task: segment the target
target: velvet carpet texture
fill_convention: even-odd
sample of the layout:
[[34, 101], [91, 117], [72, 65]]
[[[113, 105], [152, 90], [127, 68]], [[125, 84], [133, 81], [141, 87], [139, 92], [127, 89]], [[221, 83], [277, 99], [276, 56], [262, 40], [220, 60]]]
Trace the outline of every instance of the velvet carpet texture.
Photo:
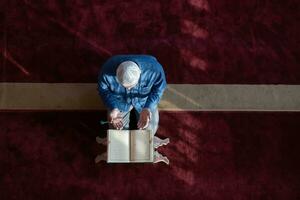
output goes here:
[[[134, 0], [130, 1], [112, 0], [76, 0], [72, 1], [50, 0], [37, 1], [31, 0], [0, 0], [0, 82], [89, 83], [96, 83], [98, 73], [104, 61], [114, 54], [150, 54], [156, 57], [165, 69], [168, 83], [217, 84], [300, 84], [299, 57], [300, 59], [299, 36], [300, 6], [298, 0], [242, 0], [158, 0], [148, 1]], [[99, 123], [100, 119], [105, 119], [105, 111], [93, 112], [56, 112], [52, 111], [38, 112], [5, 112], [0, 110], [0, 200], [15, 199], [46, 199], [81, 199], [87, 200], [100, 199], [202, 199], [208, 200], [279, 199], [300, 200], [300, 122], [300, 113], [293, 112], [160, 112], [160, 125], [157, 135], [163, 138], [169, 137], [171, 142], [168, 146], [160, 148], [160, 152], [169, 158], [171, 165], [157, 164], [94, 164], [95, 155], [105, 152], [106, 148], [95, 143], [95, 136], [105, 137], [106, 127], [101, 127]]]
[[0, 137], [0, 161], [1, 199], [298, 199], [300, 194], [299, 190], [300, 176], [299, 171], [300, 167], [299, 152], [300, 115], [293, 113], [259, 113], [239, 112], [235, 113], [207, 112], [161, 112], [161, 125], [157, 134], [161, 137], [169, 137], [172, 143], [160, 148], [160, 152], [169, 157], [170, 161], [170, 166], [161, 163], [155, 164], [109, 164], [101, 163], [96, 165], [92, 162], [96, 155], [105, 151], [105, 147], [94, 143], [97, 135], [104, 136], [104, 131], [97, 123], [99, 118], [104, 117], [105, 113], [44, 112], [40, 113], [0, 113], [1, 132]]
[[158, 0], [148, 1], [134, 0], [130, 1], [110, 0], [65, 1], [53, 0], [36, 1], [30, 0], [0, 0], [0, 27], [1, 33], [0, 50], [3, 55], [0, 61], [5, 68], [2, 72], [1, 81], [41, 82], [94, 82], [101, 65], [110, 55], [121, 54], [151, 54], [157, 57], [165, 69], [169, 83], [224, 83], [252, 84], [283, 83], [300, 84], [299, 55], [300, 31], [299, 27], [300, 11], [298, 0], [259, 1], [249, 0]]

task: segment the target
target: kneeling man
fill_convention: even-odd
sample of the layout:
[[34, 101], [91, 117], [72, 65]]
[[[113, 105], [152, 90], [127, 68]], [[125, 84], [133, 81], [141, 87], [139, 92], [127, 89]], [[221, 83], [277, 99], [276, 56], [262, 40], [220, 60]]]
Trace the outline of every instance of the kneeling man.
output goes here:
[[167, 84], [163, 68], [162, 67], [155, 57], [148, 55], [118, 55], [112, 57], [105, 62], [98, 77], [98, 91], [105, 105], [108, 109], [108, 122], [110, 122], [110, 128], [119, 129], [129, 129], [130, 111], [134, 108], [136, 116], [138, 120], [137, 127], [140, 129], [148, 129], [152, 131], [153, 136], [155, 134], [158, 128], [159, 116], [157, 106], [162, 96]]

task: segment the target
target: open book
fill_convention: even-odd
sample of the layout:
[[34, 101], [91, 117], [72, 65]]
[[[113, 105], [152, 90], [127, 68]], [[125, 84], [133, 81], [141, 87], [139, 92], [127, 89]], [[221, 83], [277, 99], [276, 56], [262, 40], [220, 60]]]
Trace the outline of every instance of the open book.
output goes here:
[[141, 162], [153, 162], [153, 153], [154, 149], [153, 144], [153, 138], [152, 134], [150, 130], [118, 130], [108, 129], [108, 151], [107, 163], [118, 163]]

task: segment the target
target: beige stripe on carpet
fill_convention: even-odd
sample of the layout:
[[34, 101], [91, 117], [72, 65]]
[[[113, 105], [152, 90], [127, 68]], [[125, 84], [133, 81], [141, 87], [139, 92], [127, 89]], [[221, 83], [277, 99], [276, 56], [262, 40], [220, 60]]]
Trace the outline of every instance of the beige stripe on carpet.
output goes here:
[[[169, 84], [159, 105], [160, 110], [171, 111], [300, 111], [300, 85], [245, 85], [211, 84]], [[97, 88], [97, 84], [89, 83], [5, 83], [0, 83], [0, 110], [92, 110], [100, 110], [105, 109], [98, 95]]]

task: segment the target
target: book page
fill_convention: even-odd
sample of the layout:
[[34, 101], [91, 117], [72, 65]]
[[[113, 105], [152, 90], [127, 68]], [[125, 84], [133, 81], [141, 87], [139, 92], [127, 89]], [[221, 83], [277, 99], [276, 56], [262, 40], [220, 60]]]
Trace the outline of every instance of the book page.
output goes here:
[[153, 144], [151, 131], [145, 130], [132, 130], [131, 133], [131, 149], [130, 153], [131, 153], [130, 158], [131, 162], [152, 162], [153, 160], [153, 155], [152, 157], [153, 151]]
[[112, 129], [108, 130], [108, 157], [107, 162], [130, 162], [130, 147], [129, 149], [130, 143], [130, 132], [127, 130], [110, 130]]

